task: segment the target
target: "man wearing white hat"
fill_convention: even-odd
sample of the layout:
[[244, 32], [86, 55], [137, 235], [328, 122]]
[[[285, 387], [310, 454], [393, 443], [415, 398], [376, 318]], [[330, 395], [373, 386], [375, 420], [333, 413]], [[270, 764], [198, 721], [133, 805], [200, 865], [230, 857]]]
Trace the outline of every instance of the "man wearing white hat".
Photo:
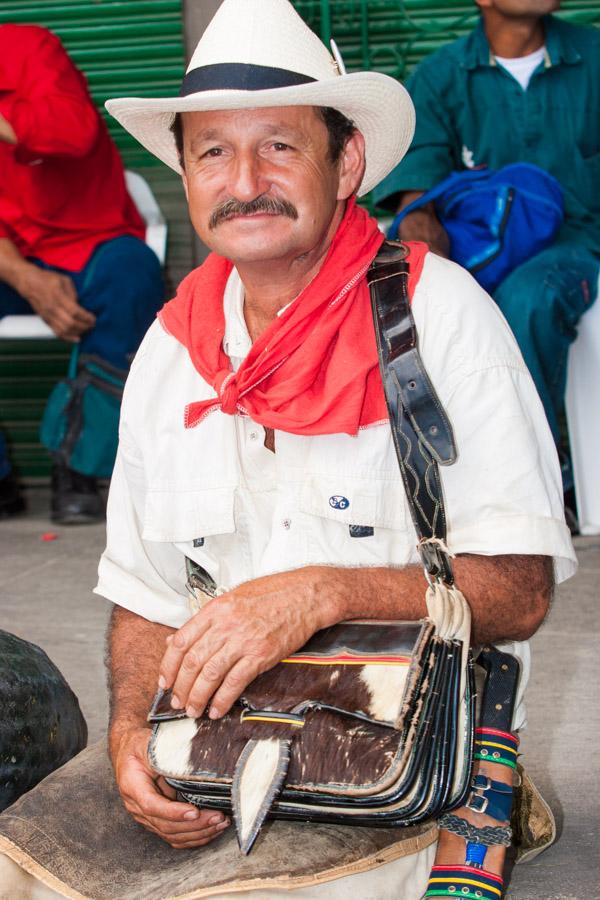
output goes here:
[[[157, 686], [173, 687], [174, 703], [191, 717], [221, 718], [251, 680], [301, 646], [319, 629], [348, 618], [417, 619], [425, 616], [424, 581], [393, 447], [380, 378], [365, 275], [383, 240], [376, 224], [354, 199], [366, 193], [394, 167], [408, 148], [415, 124], [412, 103], [402, 87], [382, 73], [345, 74], [337, 51], [334, 58], [285, 0], [225, 0], [197, 46], [178, 99], [117, 99], [106, 106], [139, 141], [182, 176], [194, 228], [213, 253], [201, 268], [190, 273], [148, 333], [132, 367], [123, 404], [120, 448], [109, 499], [107, 548], [101, 560], [97, 592], [115, 603], [109, 638], [112, 703], [110, 751], [124, 805], [138, 822], [176, 848], [196, 848], [213, 842], [230, 824], [223, 814], [184, 803], [148, 766], [146, 713]], [[475, 640], [525, 642], [545, 617], [554, 578], [561, 581], [574, 571], [575, 559], [562, 512], [559, 468], [542, 408], [514, 341], [494, 305], [465, 271], [416, 244], [410, 246], [409, 288], [422, 358], [454, 428], [460, 458], [442, 476], [456, 580], [472, 607]], [[350, 889], [361, 897], [417, 899], [424, 893], [435, 852], [435, 830], [426, 829], [393, 851], [342, 867], [334, 880], [298, 876], [292, 883], [301, 897], [340, 897]], [[208, 574], [216, 599], [194, 612], [187, 599], [185, 557]], [[493, 846], [486, 861], [491, 887], [480, 896], [498, 897], [504, 849]], [[437, 854], [439, 864], [464, 861], [464, 842], [449, 833]], [[290, 887], [296, 855], [290, 846], [286, 871], [252, 896], [281, 896], [276, 885]], [[528, 645], [513, 644], [527, 676]], [[512, 727], [524, 723], [520, 705]], [[301, 841], [311, 826], [297, 825]]]

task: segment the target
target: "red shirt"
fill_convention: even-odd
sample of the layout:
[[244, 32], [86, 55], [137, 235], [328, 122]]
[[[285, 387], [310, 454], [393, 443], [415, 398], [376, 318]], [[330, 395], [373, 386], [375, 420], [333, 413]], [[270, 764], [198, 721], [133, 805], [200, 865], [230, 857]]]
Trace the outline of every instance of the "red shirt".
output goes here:
[[83, 267], [96, 246], [107, 239], [126, 234], [144, 238], [145, 226], [126, 190], [122, 162], [104, 123], [91, 100], [84, 77], [70, 60], [57, 37], [41, 27], [9, 24], [0, 26], [0, 114], [10, 123], [17, 137], [16, 146], [0, 140], [0, 237], [10, 238], [23, 256], [38, 258], [49, 264], [76, 271]]

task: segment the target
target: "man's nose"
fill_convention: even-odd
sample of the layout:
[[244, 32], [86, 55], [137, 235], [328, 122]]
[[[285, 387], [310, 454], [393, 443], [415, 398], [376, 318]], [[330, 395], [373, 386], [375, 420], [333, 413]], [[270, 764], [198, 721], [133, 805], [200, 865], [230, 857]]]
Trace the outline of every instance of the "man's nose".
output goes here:
[[269, 185], [265, 177], [263, 162], [253, 154], [248, 153], [238, 156], [232, 171], [229, 189], [231, 196], [243, 201], [249, 202], [268, 190]]

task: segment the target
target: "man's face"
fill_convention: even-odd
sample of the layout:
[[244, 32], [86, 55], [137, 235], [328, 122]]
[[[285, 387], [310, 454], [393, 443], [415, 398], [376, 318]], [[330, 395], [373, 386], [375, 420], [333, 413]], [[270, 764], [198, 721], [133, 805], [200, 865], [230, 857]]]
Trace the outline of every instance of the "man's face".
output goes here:
[[475, 0], [482, 9], [493, 9], [502, 15], [508, 18], [533, 18], [540, 17], [551, 13], [559, 9], [560, 5], [560, 0]]
[[362, 137], [358, 134], [347, 142], [352, 145], [335, 164], [330, 160], [327, 128], [315, 107], [287, 107], [234, 111], [187, 112], [183, 114], [184, 154], [185, 167], [184, 180], [193, 225], [203, 242], [212, 250], [236, 263], [295, 259], [318, 248], [329, 236], [340, 204], [354, 192], [362, 176], [363, 156], [357, 164], [356, 154], [363, 151]]

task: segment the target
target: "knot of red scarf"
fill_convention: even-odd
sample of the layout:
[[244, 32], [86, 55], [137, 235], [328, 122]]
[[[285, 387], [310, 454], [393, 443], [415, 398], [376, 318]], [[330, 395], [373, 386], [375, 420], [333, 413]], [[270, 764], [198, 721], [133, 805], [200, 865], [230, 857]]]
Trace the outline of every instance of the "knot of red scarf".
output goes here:
[[[223, 373], [223, 377], [218, 388], [218, 393], [220, 400], [220, 404], [222, 412], [231, 415], [235, 414], [237, 410], [237, 404], [239, 396], [239, 390], [234, 373], [232, 371]], [[221, 374], [217, 377], [217, 384]]]
[[[301, 435], [344, 433], [355, 435], [359, 428], [388, 420], [387, 411], [381, 383], [366, 273], [384, 238], [375, 221], [351, 199], [321, 269], [301, 294], [277, 317], [255, 343], [235, 374], [223, 349], [224, 325], [223, 296], [233, 263], [214, 254], [182, 281], [175, 298], [165, 305], [159, 316], [164, 328], [187, 348], [194, 367], [216, 392], [215, 399], [188, 402], [185, 409], [185, 427], [193, 427], [215, 409], [227, 414], [246, 414], [263, 426]], [[412, 298], [428, 248], [424, 243], [410, 242], [408, 294]]]

